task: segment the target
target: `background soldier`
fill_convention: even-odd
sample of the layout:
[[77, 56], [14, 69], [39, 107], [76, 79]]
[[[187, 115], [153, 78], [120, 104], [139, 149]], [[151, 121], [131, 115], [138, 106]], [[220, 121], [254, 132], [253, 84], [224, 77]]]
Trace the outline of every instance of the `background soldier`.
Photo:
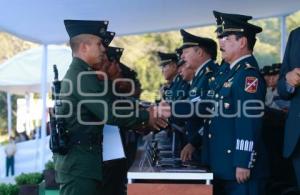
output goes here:
[[160, 63], [159, 66], [161, 67], [162, 71], [162, 73], [166, 81], [166, 84], [163, 85], [162, 90], [162, 98], [167, 101], [173, 101], [176, 96], [176, 89], [179, 82], [178, 83], [179, 78], [177, 75], [177, 64], [176, 64], [178, 60], [176, 53], [168, 53], [158, 52], [158, 55], [160, 59]]

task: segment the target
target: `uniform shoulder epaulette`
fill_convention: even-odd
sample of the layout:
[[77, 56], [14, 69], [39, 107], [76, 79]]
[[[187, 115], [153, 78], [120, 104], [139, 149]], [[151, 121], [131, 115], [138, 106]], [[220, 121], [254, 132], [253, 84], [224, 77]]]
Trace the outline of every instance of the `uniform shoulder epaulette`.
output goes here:
[[211, 72], [214, 72], [208, 67], [206, 67], [205, 74], [205, 75]]

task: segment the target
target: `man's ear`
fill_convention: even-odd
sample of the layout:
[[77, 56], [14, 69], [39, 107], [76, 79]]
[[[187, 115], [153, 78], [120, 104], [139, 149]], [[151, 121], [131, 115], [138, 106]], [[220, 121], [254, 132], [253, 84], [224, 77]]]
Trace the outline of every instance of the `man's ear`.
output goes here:
[[239, 40], [241, 44], [240, 43], [240, 48], [245, 48], [246, 47], [247, 48], [248, 41], [246, 37], [241, 37]]
[[203, 48], [199, 47], [197, 50], [198, 55], [201, 56], [202, 56], [204, 51]]

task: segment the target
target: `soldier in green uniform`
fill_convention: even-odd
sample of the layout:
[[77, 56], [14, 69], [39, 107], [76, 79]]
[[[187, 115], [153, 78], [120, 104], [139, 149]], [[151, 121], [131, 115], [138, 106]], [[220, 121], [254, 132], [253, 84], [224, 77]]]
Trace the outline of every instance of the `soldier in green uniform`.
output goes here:
[[[73, 60], [61, 84], [60, 96], [62, 105], [57, 112], [58, 116], [64, 120], [64, 128], [68, 138], [67, 140], [68, 150], [66, 154], [54, 153], [55, 167], [57, 172], [56, 179], [60, 184], [60, 194], [65, 195], [77, 195], [81, 194], [96, 195], [102, 194], [102, 130], [104, 124], [113, 124], [119, 126], [130, 127], [139, 124], [148, 124], [153, 128], [158, 129], [166, 124], [163, 119], [160, 119], [153, 114], [158, 111], [158, 107], [153, 107], [148, 110], [129, 109], [117, 111], [118, 114], [126, 114], [126, 117], [115, 117], [113, 113], [114, 109], [113, 104], [113, 95], [106, 79], [100, 81], [97, 77], [98, 73], [92, 70], [93, 65], [101, 62], [106, 54], [104, 46], [102, 42], [105, 38], [108, 22], [102, 21], [64, 20], [65, 26], [70, 38], [70, 45], [72, 50]], [[163, 115], [167, 116], [169, 112], [164, 110]]]
[[[137, 147], [136, 139], [138, 135], [134, 130], [127, 128], [121, 128], [120, 130], [123, 146], [125, 152], [126, 158], [110, 160], [103, 163], [103, 195], [110, 195], [114, 194], [121, 195], [126, 195], [127, 172], [129, 167], [134, 159], [135, 154]], [[124, 49], [117, 47], [108, 47], [107, 50], [108, 64], [110, 64], [108, 68], [109, 75], [109, 79], [114, 82], [114, 95], [116, 99], [126, 101], [132, 98], [139, 99], [140, 90], [136, 78], [136, 73], [131, 69], [119, 61]], [[120, 104], [125, 104], [126, 107], [126, 102], [120, 102]], [[133, 82], [129, 83], [129, 78]]]

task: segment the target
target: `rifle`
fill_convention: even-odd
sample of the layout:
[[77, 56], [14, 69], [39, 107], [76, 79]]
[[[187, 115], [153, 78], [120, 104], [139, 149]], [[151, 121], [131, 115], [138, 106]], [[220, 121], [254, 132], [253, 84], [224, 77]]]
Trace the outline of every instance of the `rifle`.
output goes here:
[[62, 103], [59, 96], [61, 87], [61, 81], [58, 80], [58, 71], [56, 65], [53, 65], [54, 76], [54, 80], [52, 84], [52, 99], [54, 102], [54, 108], [49, 108], [50, 122], [50, 141], [49, 143], [50, 149], [53, 153], [57, 153], [63, 155], [65, 155], [68, 151], [68, 131], [66, 131], [64, 127], [64, 123], [63, 119], [57, 116], [58, 108], [62, 106]]

